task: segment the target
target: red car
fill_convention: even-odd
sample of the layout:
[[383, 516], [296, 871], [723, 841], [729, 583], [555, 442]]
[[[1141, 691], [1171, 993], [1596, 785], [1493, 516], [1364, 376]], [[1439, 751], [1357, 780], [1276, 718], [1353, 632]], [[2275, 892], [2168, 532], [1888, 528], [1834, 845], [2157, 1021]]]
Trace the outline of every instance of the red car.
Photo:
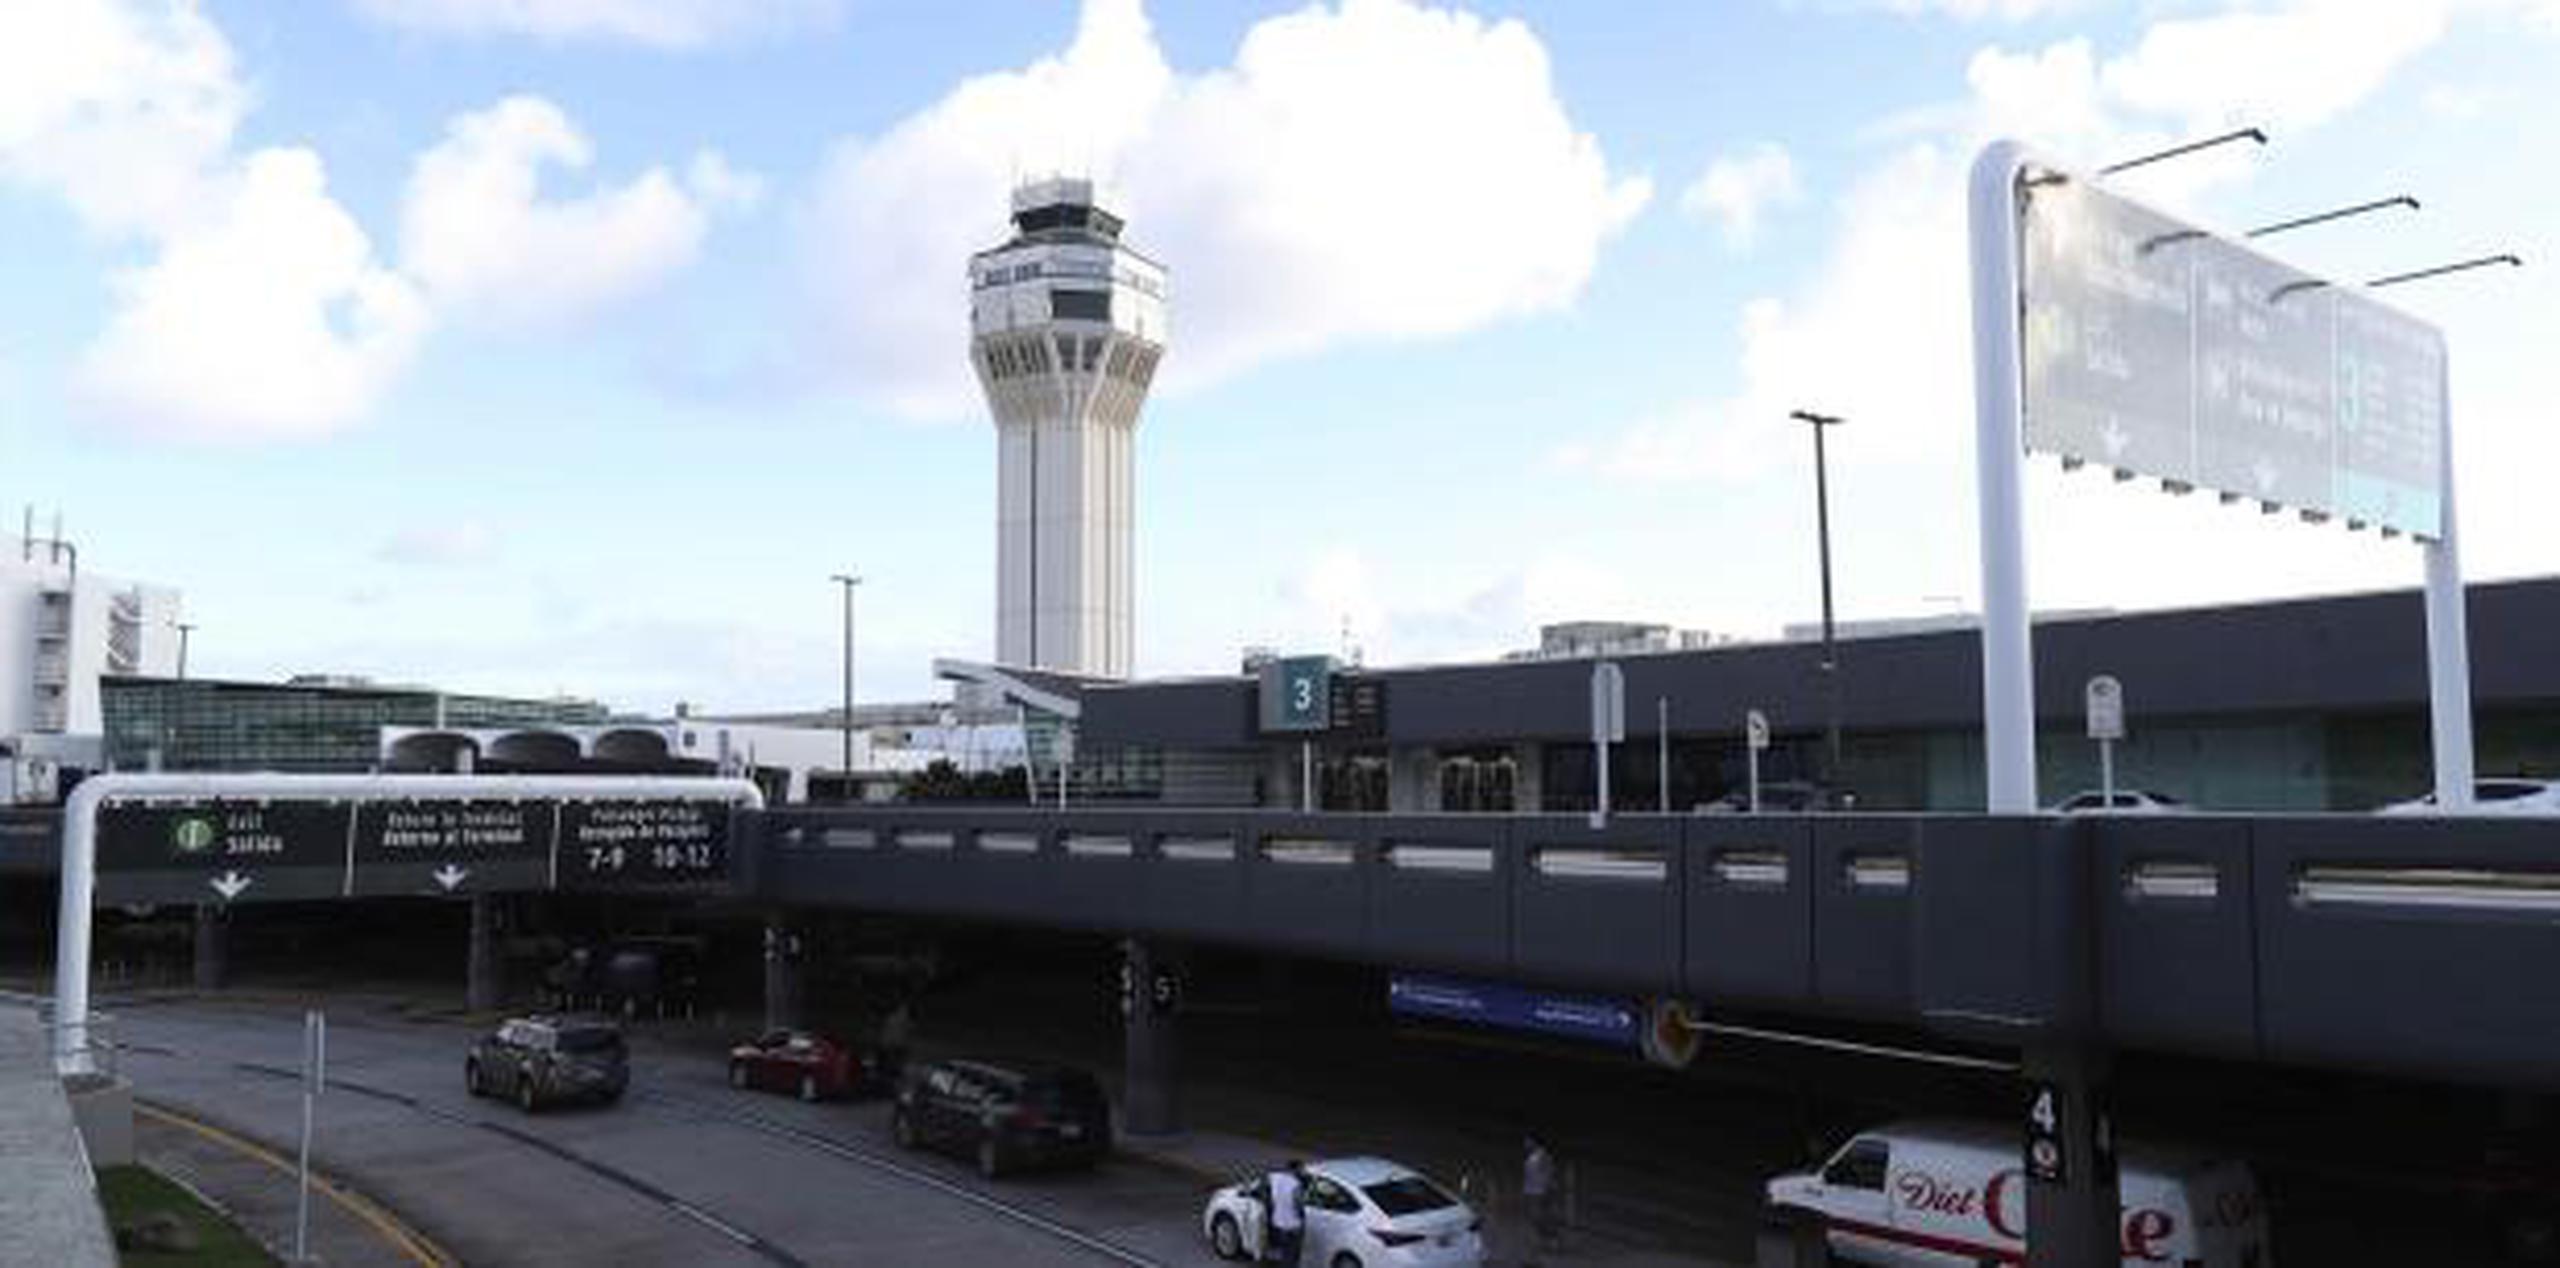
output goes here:
[[778, 1030], [730, 1049], [729, 1074], [731, 1086], [793, 1093], [805, 1101], [849, 1095], [868, 1082], [865, 1059], [846, 1046], [814, 1033], [792, 1030]]

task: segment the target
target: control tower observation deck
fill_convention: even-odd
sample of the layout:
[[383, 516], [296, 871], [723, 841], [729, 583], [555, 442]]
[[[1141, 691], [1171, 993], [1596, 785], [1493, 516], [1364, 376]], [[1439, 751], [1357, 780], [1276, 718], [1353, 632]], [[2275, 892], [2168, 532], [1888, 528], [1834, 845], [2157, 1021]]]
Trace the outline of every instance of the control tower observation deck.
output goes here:
[[1024, 185], [1012, 195], [1013, 238], [972, 258], [972, 359], [998, 429], [997, 662], [1104, 677], [1127, 677], [1133, 666], [1134, 446], [1137, 424], [1166, 340], [1165, 269], [1120, 242], [1121, 219], [1098, 205], [1088, 180], [1050, 179]]

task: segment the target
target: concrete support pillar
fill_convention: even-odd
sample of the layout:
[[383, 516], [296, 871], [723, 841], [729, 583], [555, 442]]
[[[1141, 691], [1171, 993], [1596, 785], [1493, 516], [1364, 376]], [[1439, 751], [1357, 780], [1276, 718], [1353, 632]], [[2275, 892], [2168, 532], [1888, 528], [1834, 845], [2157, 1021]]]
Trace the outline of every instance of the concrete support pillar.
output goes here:
[[500, 914], [496, 895], [476, 894], [469, 899], [470, 906], [466, 974], [466, 1008], [472, 1012], [489, 1012], [501, 1007], [504, 997], [503, 962], [499, 952]]
[[2026, 1147], [2024, 1158], [2027, 1226], [2031, 1230], [2027, 1268], [2110, 1268], [2120, 1262], [2121, 1221], [2115, 1131], [2105, 1091], [2109, 1064], [2103, 1052], [2077, 1045], [2030, 1048], [2025, 1055]]
[[193, 950], [192, 965], [194, 988], [201, 991], [222, 990], [227, 978], [227, 947], [229, 912], [220, 904], [197, 904], [193, 909]]
[[1516, 812], [1531, 813], [1547, 810], [1543, 800], [1543, 767], [1544, 747], [1536, 743], [1522, 743], [1513, 747], [1517, 766], [1514, 788], [1514, 806]]
[[1400, 748], [1389, 751], [1389, 811], [1401, 813], [1434, 813], [1440, 811], [1437, 752], [1429, 748]]
[[1140, 938], [1125, 939], [1120, 999], [1125, 1021], [1124, 1060], [1124, 1126], [1128, 1134], [1139, 1136], [1168, 1135], [1181, 1131], [1177, 1060], [1176, 1020], [1181, 1002], [1181, 983], [1176, 965], [1163, 945]]
[[768, 918], [764, 932], [764, 1007], [766, 1029], [794, 1028], [802, 1023], [802, 938], [800, 932], [784, 917], [776, 915]]

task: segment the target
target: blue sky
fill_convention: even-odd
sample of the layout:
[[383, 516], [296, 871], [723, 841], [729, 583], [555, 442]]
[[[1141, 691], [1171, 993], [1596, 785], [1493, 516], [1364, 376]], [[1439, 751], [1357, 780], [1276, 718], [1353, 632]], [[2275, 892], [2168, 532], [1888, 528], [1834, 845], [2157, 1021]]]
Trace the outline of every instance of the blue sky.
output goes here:
[[[1007, 180], [1050, 170], [1098, 175], [1173, 277], [1173, 351], [1141, 432], [1138, 656], [1144, 672], [1228, 670], [1243, 644], [1334, 650], [1346, 627], [1373, 662], [1479, 657], [1530, 641], [1539, 620], [1621, 615], [1759, 635], [1815, 610], [1809, 456], [1782, 414], [1800, 404], [1851, 414], [1833, 449], [1839, 599], [1848, 617], [1951, 611], [1975, 596], [1960, 179], [1975, 146], [2013, 132], [2092, 164], [2241, 121], [2266, 125], [2275, 145], [2161, 170], [2136, 189], [2220, 225], [2411, 191], [2424, 212], [2300, 235], [2291, 257], [2349, 277], [2508, 249], [2536, 266], [2401, 293], [2451, 338], [2466, 560], [2479, 577], [2560, 571], [2560, 524], [2541, 493], [2560, 456], [2550, 418], [2560, 10], [2545, 0], [2099, 4], [2066, 0], [1810, 0], [1771, 4], [980, 3], [862, 0], [374, 0], [284, 4], [83, 0], [0, 9], [0, 503], [60, 509], [92, 568], [185, 588], [199, 672], [251, 678], [325, 669], [486, 689], [594, 693], [625, 707], [784, 707], [832, 699], [837, 675], [834, 571], [862, 571], [864, 697], [926, 693], [934, 655], [983, 655], [992, 639], [992, 438], [963, 361], [963, 256], [999, 236]], [[2040, 605], [2144, 607], [2415, 582], [2409, 547], [2243, 515], [2037, 464], [2030, 487]]]

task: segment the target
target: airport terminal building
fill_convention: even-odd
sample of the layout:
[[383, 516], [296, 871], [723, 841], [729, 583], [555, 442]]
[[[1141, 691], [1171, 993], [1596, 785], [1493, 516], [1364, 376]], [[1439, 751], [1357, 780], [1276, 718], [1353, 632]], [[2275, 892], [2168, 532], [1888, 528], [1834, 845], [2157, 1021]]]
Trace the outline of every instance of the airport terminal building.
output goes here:
[[[2112, 674], [2124, 685], [2129, 736], [2116, 750], [2118, 786], [2155, 789], [2212, 809], [2359, 810], [2424, 793], [2430, 784], [2424, 622], [2417, 592], [2403, 591], [2213, 608], [2040, 618], [2035, 641], [2041, 799], [2048, 804], [2099, 782], [2095, 746], [2083, 737], [2082, 688], [2091, 675]], [[1163, 805], [1431, 812], [1582, 811], [1597, 799], [1589, 704], [1594, 655], [1390, 669], [1336, 668], [1328, 726], [1307, 734], [1264, 731], [1257, 680], [1251, 674], [1081, 685], [1076, 758], [1154, 775], [1122, 795]], [[1612, 654], [1624, 673], [1626, 740], [1610, 756], [1612, 804], [1621, 811], [1688, 810], [1734, 792], [1745, 782], [1745, 711], [1759, 708], [1773, 724], [1760, 775], [1768, 782], [1818, 778], [1827, 741], [1819, 642], [1791, 640]], [[1863, 809], [1979, 810], [1984, 802], [1979, 634], [1968, 627], [1843, 639], [1838, 668], [1845, 786]], [[2551, 652], [2560, 621], [2560, 577], [2471, 586], [2470, 628], [2479, 772], [2560, 777], [2560, 658]], [[1301, 800], [1310, 768], [1315, 796]]]

